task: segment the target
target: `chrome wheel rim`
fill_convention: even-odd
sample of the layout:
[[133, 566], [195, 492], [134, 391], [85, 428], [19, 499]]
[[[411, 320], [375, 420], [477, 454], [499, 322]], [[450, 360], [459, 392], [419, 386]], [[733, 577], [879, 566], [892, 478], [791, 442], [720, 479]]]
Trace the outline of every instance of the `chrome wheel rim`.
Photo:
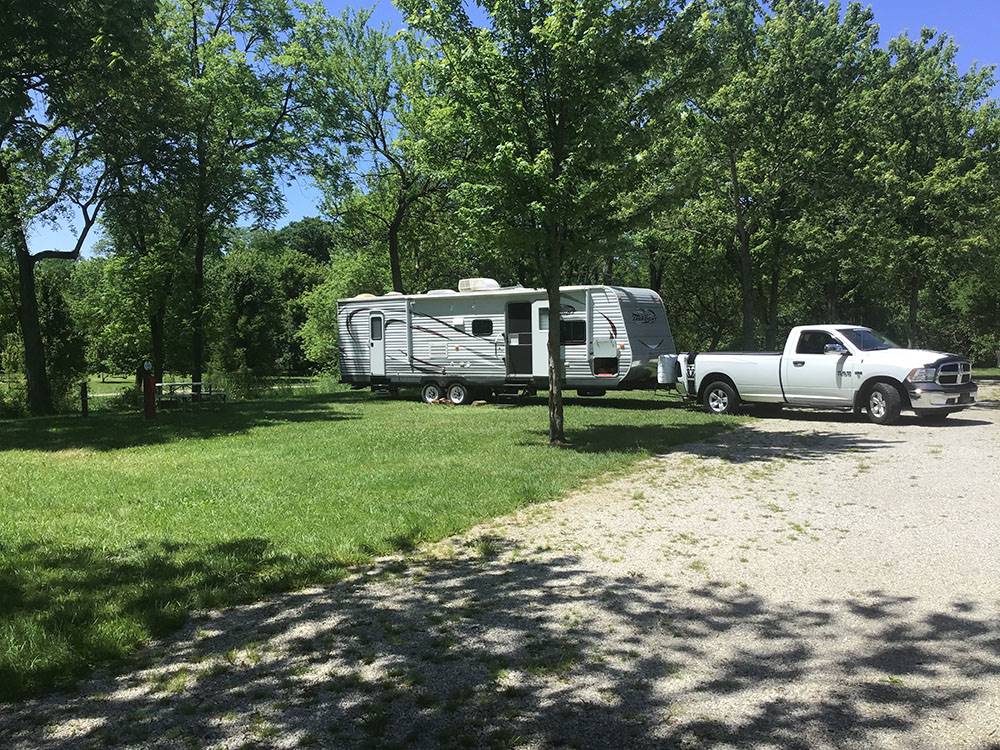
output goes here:
[[725, 391], [719, 389], [715, 389], [709, 393], [709, 407], [714, 412], [722, 412], [726, 410], [729, 404], [729, 398]]
[[438, 400], [441, 396], [441, 392], [437, 385], [431, 384], [424, 387], [423, 392], [423, 397], [425, 402], [430, 403]]
[[453, 404], [459, 405], [465, 401], [466, 393], [464, 387], [456, 384], [449, 389], [449, 398]]
[[880, 393], [876, 391], [871, 394], [869, 406], [869, 410], [872, 415], [877, 418], [880, 418], [884, 416], [886, 412], [886, 404], [884, 396]]

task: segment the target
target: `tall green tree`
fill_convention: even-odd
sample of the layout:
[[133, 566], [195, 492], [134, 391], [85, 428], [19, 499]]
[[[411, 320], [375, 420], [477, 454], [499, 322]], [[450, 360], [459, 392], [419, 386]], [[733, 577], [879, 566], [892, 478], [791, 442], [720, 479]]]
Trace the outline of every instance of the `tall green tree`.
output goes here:
[[902, 293], [906, 336], [911, 346], [923, 345], [927, 338], [920, 325], [921, 297], [937, 275], [951, 276], [976, 248], [996, 240], [985, 236], [994, 217], [991, 202], [998, 190], [989, 149], [996, 147], [995, 137], [983, 139], [992, 130], [986, 118], [993, 107], [982, 108], [995, 82], [992, 68], [976, 68], [961, 74], [956, 61], [957, 48], [951, 39], [926, 28], [917, 40], [903, 36], [892, 39], [883, 79], [874, 91], [879, 105], [870, 112], [877, 129], [879, 148], [868, 165], [869, 176], [876, 187], [876, 197], [889, 225], [881, 257], [885, 274]]
[[[372, 25], [370, 12], [349, 12], [331, 22], [324, 39], [324, 50], [315, 70], [320, 91], [312, 98], [317, 115], [319, 140], [312, 171], [324, 192], [325, 212], [335, 217], [362, 212], [376, 228], [385, 245], [394, 291], [405, 292], [400, 241], [408, 218], [435, 193], [445, 188], [441, 176], [427, 169], [428, 160], [422, 158], [423, 132], [433, 123], [437, 105], [426, 47], [410, 33], [391, 34], [383, 27]], [[365, 199], [369, 195], [379, 195], [377, 200]]]
[[190, 234], [191, 262], [191, 372], [193, 381], [200, 382], [205, 368], [206, 332], [205, 259], [217, 247], [223, 230], [245, 215], [265, 223], [279, 216], [283, 206], [279, 185], [280, 176], [291, 168], [308, 145], [304, 103], [301, 98], [309, 56], [314, 51], [323, 11], [318, 5], [292, 5], [285, 0], [170, 0], [164, 9], [167, 40], [183, 67], [174, 73], [180, 83], [191, 158], [176, 184], [186, 205], [181, 232]]
[[[0, 243], [17, 272], [16, 308], [23, 345], [27, 398], [32, 413], [49, 413], [54, 405], [45, 360], [45, 349], [40, 319], [34, 270], [42, 259], [77, 259], [106, 196], [107, 181], [99, 137], [112, 125], [122, 102], [129, 99], [128, 82], [142, 66], [152, 9], [152, 0], [30, 0], [10, 0], [3, 5], [4, 30], [0, 36]], [[77, 236], [71, 248], [31, 251], [28, 242], [32, 227], [46, 221], [67, 221], [78, 210]]]
[[454, 171], [462, 176], [461, 193], [478, 205], [483, 222], [511, 252], [522, 258], [545, 288], [549, 302], [549, 441], [555, 445], [564, 442], [559, 290], [565, 269], [595, 251], [614, 212], [614, 199], [633, 166], [633, 141], [650, 95], [650, 71], [658, 58], [668, 53], [674, 8], [667, 2], [640, 0], [622, 3], [569, 0], [492, 0], [479, 5], [489, 20], [486, 28], [476, 28], [460, 3], [436, 0], [407, 2], [410, 21], [435, 39], [449, 105], [449, 119], [466, 140], [471, 160]]

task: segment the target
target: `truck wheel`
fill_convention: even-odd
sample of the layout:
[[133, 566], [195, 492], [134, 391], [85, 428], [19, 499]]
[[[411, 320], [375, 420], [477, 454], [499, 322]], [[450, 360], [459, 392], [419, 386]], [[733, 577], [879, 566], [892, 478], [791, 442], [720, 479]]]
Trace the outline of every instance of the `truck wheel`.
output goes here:
[[734, 388], [729, 384], [723, 381], [715, 381], [705, 389], [703, 397], [703, 404], [707, 412], [714, 414], [734, 414], [739, 406], [739, 398]]
[[444, 393], [441, 387], [437, 383], [429, 382], [424, 384], [421, 390], [421, 400], [426, 403], [433, 403], [439, 400], [443, 397]]
[[448, 400], [455, 405], [462, 405], [470, 403], [472, 400], [471, 390], [466, 385], [460, 382], [453, 382], [447, 386], [446, 392]]
[[898, 390], [892, 385], [885, 383], [877, 383], [870, 392], [867, 399], [869, 419], [874, 423], [886, 425], [894, 424], [898, 421], [901, 410], [901, 399]]

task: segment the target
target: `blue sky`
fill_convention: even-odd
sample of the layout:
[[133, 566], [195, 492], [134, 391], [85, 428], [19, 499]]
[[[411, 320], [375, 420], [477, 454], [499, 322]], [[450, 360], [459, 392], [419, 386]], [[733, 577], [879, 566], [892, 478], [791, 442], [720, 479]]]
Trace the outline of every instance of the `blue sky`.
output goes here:
[[[959, 49], [958, 61], [964, 70], [974, 63], [1000, 65], [1000, 0], [868, 0], [880, 27], [882, 43], [902, 32], [915, 36], [926, 26], [949, 34], [955, 39]], [[278, 221], [279, 225], [318, 213], [319, 196], [306, 177], [290, 179], [285, 191], [287, 214]], [[67, 249], [72, 247], [74, 237], [66, 227], [39, 226], [33, 233], [29, 244], [33, 251], [51, 248]], [[382, 0], [375, 5], [373, 18], [387, 23], [394, 28], [402, 24], [400, 15], [388, 0]], [[348, 6], [372, 6], [341, 1], [323, 0], [330, 12], [338, 13]], [[88, 239], [87, 248], [91, 248], [99, 235], [97, 228]], [[1000, 95], [1000, 86], [994, 89], [994, 96]]]

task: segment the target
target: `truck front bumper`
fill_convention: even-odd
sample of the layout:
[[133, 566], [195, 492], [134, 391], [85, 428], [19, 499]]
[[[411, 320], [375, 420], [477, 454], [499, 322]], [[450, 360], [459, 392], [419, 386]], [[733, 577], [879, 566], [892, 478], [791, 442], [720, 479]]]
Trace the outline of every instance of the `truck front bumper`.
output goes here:
[[918, 413], [929, 412], [957, 411], [966, 408], [975, 404], [978, 387], [974, 382], [959, 384], [944, 385], [932, 383], [906, 383], [907, 390], [913, 410]]

